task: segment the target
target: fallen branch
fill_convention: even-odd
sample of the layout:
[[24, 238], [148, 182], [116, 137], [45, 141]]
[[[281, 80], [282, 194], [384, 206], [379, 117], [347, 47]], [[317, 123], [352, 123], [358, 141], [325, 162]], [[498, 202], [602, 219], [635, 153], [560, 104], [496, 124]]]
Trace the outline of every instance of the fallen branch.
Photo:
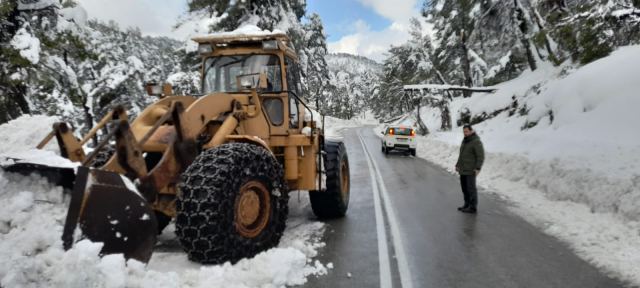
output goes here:
[[421, 84], [417, 85], [404, 85], [404, 91], [417, 91], [430, 90], [453, 91], [465, 91], [472, 92], [489, 93], [493, 93], [497, 91], [497, 88], [491, 87], [470, 87], [454, 85], [429, 84], [428, 84]]

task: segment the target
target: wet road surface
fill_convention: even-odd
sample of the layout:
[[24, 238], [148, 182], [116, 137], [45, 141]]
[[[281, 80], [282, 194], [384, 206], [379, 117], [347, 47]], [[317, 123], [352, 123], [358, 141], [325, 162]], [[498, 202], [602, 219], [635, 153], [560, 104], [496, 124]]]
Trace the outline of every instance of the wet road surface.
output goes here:
[[479, 193], [479, 211], [477, 215], [463, 214], [455, 209], [463, 203], [458, 177], [422, 159], [398, 154], [383, 155], [380, 150], [380, 140], [370, 127], [348, 130], [344, 140], [348, 149], [351, 174], [351, 198], [347, 218], [325, 221], [328, 225], [324, 238], [327, 245], [320, 252], [318, 259], [323, 263], [333, 263], [334, 268], [325, 276], [311, 277], [305, 287], [601, 287], [621, 287], [623, 283], [609, 277], [574, 254], [567, 245], [544, 233], [507, 209], [509, 204], [487, 193]]

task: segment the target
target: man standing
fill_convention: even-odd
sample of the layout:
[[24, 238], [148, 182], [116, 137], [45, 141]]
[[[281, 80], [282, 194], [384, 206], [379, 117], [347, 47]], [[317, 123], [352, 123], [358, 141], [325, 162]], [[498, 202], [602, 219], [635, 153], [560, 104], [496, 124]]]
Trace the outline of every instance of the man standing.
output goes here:
[[484, 159], [484, 151], [482, 143], [479, 137], [474, 131], [470, 124], [463, 127], [464, 138], [461, 145], [459, 158], [456, 165], [456, 170], [460, 175], [460, 180], [461, 186], [464, 196], [464, 206], [458, 208], [459, 211], [466, 213], [477, 213], [477, 198], [476, 177], [480, 172]]

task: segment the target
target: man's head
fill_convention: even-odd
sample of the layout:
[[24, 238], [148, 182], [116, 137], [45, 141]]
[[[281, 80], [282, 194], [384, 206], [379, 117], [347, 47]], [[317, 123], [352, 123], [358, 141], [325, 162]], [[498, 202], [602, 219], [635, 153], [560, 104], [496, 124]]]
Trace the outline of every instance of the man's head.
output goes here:
[[463, 132], [465, 137], [467, 137], [474, 134], [475, 133], [471, 125], [468, 124], [463, 126]]

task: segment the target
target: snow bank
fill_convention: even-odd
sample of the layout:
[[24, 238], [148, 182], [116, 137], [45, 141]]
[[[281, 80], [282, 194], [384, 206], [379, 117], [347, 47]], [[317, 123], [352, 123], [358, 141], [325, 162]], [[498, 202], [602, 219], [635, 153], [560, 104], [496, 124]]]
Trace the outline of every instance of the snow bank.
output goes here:
[[[61, 236], [69, 199], [63, 196], [62, 188], [53, 186], [38, 176], [27, 177], [5, 173], [0, 170], [0, 203], [4, 204], [0, 214], [0, 287], [210, 287], [280, 287], [305, 284], [308, 277], [327, 274], [329, 266], [312, 259], [325, 244], [321, 240], [324, 230], [323, 223], [308, 220], [309, 207], [296, 202], [292, 196], [287, 227], [278, 247], [263, 252], [250, 259], [244, 259], [233, 265], [227, 263], [220, 265], [201, 265], [188, 261], [171, 228], [166, 229], [158, 245], [165, 247], [169, 242], [170, 251], [155, 252], [148, 266], [134, 260], [125, 261], [122, 255], [98, 256], [102, 244], [84, 240], [77, 243], [68, 252], [62, 249]], [[0, 152], [25, 153], [47, 134], [55, 118], [40, 116], [25, 116], [0, 126]], [[309, 203], [307, 198], [301, 203]]]

